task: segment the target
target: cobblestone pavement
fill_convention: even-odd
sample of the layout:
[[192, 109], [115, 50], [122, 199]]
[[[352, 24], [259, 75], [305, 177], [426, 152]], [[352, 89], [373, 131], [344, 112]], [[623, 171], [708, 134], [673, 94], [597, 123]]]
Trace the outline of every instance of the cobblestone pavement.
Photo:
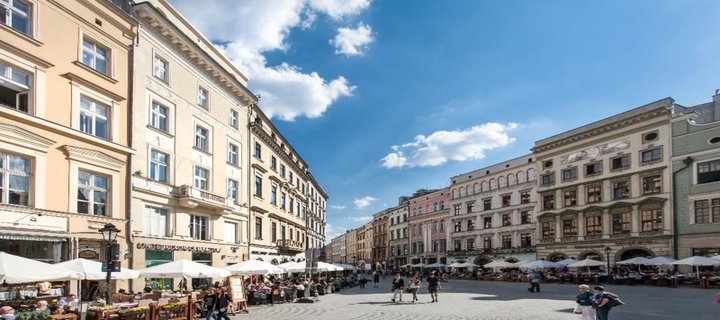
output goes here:
[[[374, 288], [370, 285], [363, 289], [358, 288], [344, 289], [337, 293], [321, 296], [318, 302], [311, 304], [290, 303], [271, 306], [251, 306], [249, 315], [238, 315], [234, 318], [249, 318], [274, 320], [287, 319], [370, 319], [374, 320], [387, 319], [411, 319], [415, 320], [434, 319], [473, 319], [482, 320], [499, 319], [578, 320], [582, 317], [571, 312], [575, 305], [574, 299], [577, 292], [574, 285], [543, 284], [541, 293], [532, 293], [527, 291], [527, 285], [523, 283], [472, 281], [451, 281], [442, 284], [438, 303], [430, 303], [430, 298], [426, 291], [421, 289], [418, 302], [410, 303], [411, 295], [403, 295], [403, 302], [396, 304], [390, 302], [390, 281], [385, 279], [380, 288]], [[606, 286], [606, 290], [617, 293], [627, 304], [614, 308], [609, 315], [611, 320], [642, 320], [646, 319], [659, 320], [720, 320], [720, 306], [713, 301], [718, 290], [686, 288], [674, 288], [635, 286]]]

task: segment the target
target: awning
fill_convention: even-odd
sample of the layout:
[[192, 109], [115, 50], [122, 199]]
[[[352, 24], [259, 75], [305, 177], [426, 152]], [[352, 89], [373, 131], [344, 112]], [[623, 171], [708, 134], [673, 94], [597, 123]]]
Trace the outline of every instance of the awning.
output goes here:
[[0, 240], [11, 240], [32, 241], [55, 242], [67, 242], [66, 238], [47, 237], [39, 236], [28, 236], [18, 235], [4, 234], [0, 234]]

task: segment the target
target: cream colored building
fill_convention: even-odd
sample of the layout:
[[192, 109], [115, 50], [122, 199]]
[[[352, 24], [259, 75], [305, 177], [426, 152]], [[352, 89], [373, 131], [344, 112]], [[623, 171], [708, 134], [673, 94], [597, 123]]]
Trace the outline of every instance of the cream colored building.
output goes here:
[[362, 250], [358, 249], [358, 253], [361, 258], [358, 259], [358, 263], [363, 263], [362, 267], [369, 271], [372, 267], [373, 263], [373, 251], [374, 233], [373, 222], [371, 221], [362, 226], [363, 230], [362, 235], [363, 233], [362, 240], [358, 240], [359, 246], [362, 241]]
[[[103, 261], [105, 252], [98, 229], [111, 222], [125, 233], [127, 229], [127, 180], [128, 162], [133, 151], [129, 146], [128, 118], [129, 52], [136, 35], [136, 23], [131, 16], [109, 1], [70, 1], [17, 0], [0, 2], [4, 17], [0, 26], [0, 251], [49, 262], [55, 262], [81, 257]], [[125, 259], [129, 253], [122, 233], [119, 238], [124, 268], [128, 266]]]
[[327, 205], [328, 195], [315, 178], [310, 171], [306, 171], [306, 184], [309, 185], [310, 192], [307, 196], [307, 213], [305, 218], [306, 222], [306, 246], [309, 248], [321, 248], [326, 241], [325, 232], [327, 221]]
[[666, 98], [551, 137], [537, 141], [533, 150], [537, 159], [538, 181], [538, 222], [537, 226], [538, 244], [538, 257], [554, 261], [570, 257], [580, 259], [591, 258], [606, 261], [605, 247], [610, 249], [610, 263], [638, 256], [672, 256], [673, 220], [671, 206], [671, 172], [670, 168], [671, 146], [670, 120], [676, 106], [671, 98]]
[[409, 245], [408, 220], [408, 210], [409, 204], [408, 197], [400, 197], [398, 206], [386, 210], [389, 218], [388, 233], [388, 266], [394, 269], [399, 269], [399, 267], [408, 263]]
[[356, 262], [358, 258], [357, 253], [357, 229], [354, 229], [346, 231], [346, 238], [345, 236], [346, 244], [346, 248], [345, 257], [343, 263], [352, 264]]
[[410, 249], [408, 264], [419, 264], [417, 263], [429, 264], [440, 263], [447, 264], [447, 244], [449, 236], [448, 227], [448, 207], [450, 196], [450, 192], [449, 188], [435, 190], [430, 190], [422, 189], [415, 192], [409, 201], [409, 224], [408, 228], [410, 237], [409, 242]]
[[[187, 259], [218, 267], [222, 267], [248, 259], [248, 135], [249, 108], [258, 100], [247, 88], [247, 78], [238, 70], [197, 30], [164, 0], [136, 1], [134, 11], [140, 23], [139, 37], [133, 51], [133, 67], [132, 147], [135, 151], [132, 160], [132, 186], [130, 238], [133, 268], [139, 269], [169, 261]], [[174, 287], [171, 279], [148, 279], [133, 282], [133, 290], [141, 290], [146, 283], [152, 287], [169, 289]], [[194, 286], [202, 286], [202, 280], [194, 280]]]

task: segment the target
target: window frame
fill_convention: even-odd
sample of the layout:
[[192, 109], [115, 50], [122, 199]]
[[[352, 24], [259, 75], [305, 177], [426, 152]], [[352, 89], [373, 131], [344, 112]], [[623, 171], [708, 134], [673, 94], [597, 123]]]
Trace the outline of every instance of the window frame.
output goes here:
[[[190, 238], [197, 241], [210, 241], [212, 237], [211, 236], [211, 229], [210, 220], [207, 216], [195, 214], [190, 214]], [[203, 237], [199, 237], [197, 234], [199, 230]], [[195, 230], [197, 226], [198, 230]]]
[[[35, 158], [30, 157], [26, 155], [21, 155], [0, 150], [0, 154], [2, 165], [0, 168], [0, 204], [24, 206], [28, 207], [33, 205], [34, 189], [34, 162]], [[24, 204], [20, 203], [10, 203], [10, 192], [12, 191], [10, 188], [10, 175], [15, 176], [21, 176], [26, 177], [27, 195], [27, 203]], [[10, 157], [16, 157], [27, 161], [28, 172], [22, 172], [10, 169], [10, 163], [11, 165]]]
[[201, 85], [198, 85], [197, 96], [197, 100], [196, 102], [198, 106], [206, 110], [209, 110], [210, 101], [210, 91], [206, 88]]
[[[80, 94], [80, 104], [78, 109], [79, 115], [78, 114], [79, 124], [78, 130], [88, 135], [108, 141], [113, 141], [113, 127], [112, 123], [113, 119], [113, 111], [112, 106], [103, 103], [96, 99], [84, 94]], [[105, 137], [97, 135], [97, 123], [98, 118], [104, 118], [106, 125], [105, 127], [106, 133]], [[89, 117], [92, 125], [91, 132], [89, 132], [83, 129], [84, 122], [82, 117]], [[106, 108], [106, 115], [104, 116], [96, 112], [97, 108]], [[91, 108], [91, 109], [84, 108], [84, 102], [89, 103]]]
[[[146, 204], [143, 213], [143, 234], [148, 236], [161, 237], [170, 237], [170, 210], [167, 208], [159, 206]], [[153, 223], [151, 223], [157, 219], [153, 219], [152, 213], [157, 213], [164, 216], [165, 222], [165, 227], [162, 232], [157, 234], [153, 233]], [[150, 226], [146, 225], [149, 221]]]
[[[34, 38], [35, 23], [34, 19], [35, 15], [35, 3], [29, 1], [17, 0], [5, 0], [0, 2], [0, 8], [6, 10], [5, 17], [6, 22], [2, 23], [4, 26], [22, 34], [29, 37]], [[24, 31], [17, 28], [13, 25], [14, 18], [13, 20], [14, 13], [23, 14], [25, 19], [27, 20], [26, 24], [28, 30]], [[27, 6], [28, 10], [27, 14], [18, 9], [13, 4], [16, 2], [20, 2]], [[4, 1], [7, 1], [7, 7], [5, 2]]]
[[[238, 204], [239, 202], [239, 196], [240, 186], [239, 181], [228, 177], [227, 182], [227, 199], [232, 199], [232, 203], [234, 204]], [[234, 190], [234, 197], [230, 195], [233, 191]], [[232, 189], [231, 188], [233, 184], [234, 182], [234, 189]]]
[[[148, 179], [155, 181], [164, 183], [168, 183], [170, 174], [170, 170], [171, 166], [170, 161], [170, 154], [166, 152], [160, 150], [156, 148], [150, 148], [148, 163]], [[153, 175], [153, 170], [156, 165], [159, 168], [155, 170], [160, 170], [162, 165], [158, 160], [157, 162], [152, 153], [156, 153], [165, 156], [165, 179], [156, 179]]]
[[[158, 54], [154, 54], [152, 68], [153, 69], [152, 73], [153, 77], [162, 81], [166, 83], [167, 84], [169, 84], [169, 64], [168, 60], [163, 58]], [[158, 61], [162, 63], [162, 73], [163, 71], [162, 77], [158, 76], [158, 67], [157, 63]]]
[[[632, 162], [631, 154], [627, 153], [629, 154], [623, 154], [619, 156], [611, 158], [610, 161], [610, 169], [612, 172], [626, 170], [631, 168]], [[615, 161], [619, 159], [620, 165], [621, 166], [615, 167]], [[623, 165], [623, 159], [624, 159], [627, 158], [627, 165]]]
[[[641, 177], [641, 185], [642, 195], [646, 195], [659, 194], [663, 192], [663, 180], [662, 173], [658, 173], [654, 174], [649, 174]], [[646, 179], [650, 179], [651, 178], [658, 178], [653, 181], [655, 186], [654, 190], [648, 191], [646, 181]]]
[[[196, 123], [194, 130], [194, 141], [193, 148], [200, 151], [207, 153], [211, 153], [210, 149], [211, 141], [211, 130], [206, 127], [200, 124]], [[204, 137], [197, 135], [199, 134], [198, 130], [205, 130], [205, 135]], [[202, 145], [204, 140], [204, 146]]]
[[[654, 147], [642, 150], [639, 151], [639, 156], [640, 164], [643, 165], [649, 165], [660, 162], [663, 160], [663, 147], [661, 146], [657, 146], [659, 147]], [[646, 153], [650, 153], [650, 158], [649, 160], [645, 160], [645, 155]], [[654, 157], [656, 150], [659, 155], [659, 158], [654, 158]]]
[[[650, 208], [646, 209], [643, 209], [639, 211], [640, 217], [640, 232], [647, 232], [660, 231], [664, 230], [664, 224], [663, 210], [658, 208]], [[646, 227], [650, 227], [652, 229], [646, 229]]]
[[[79, 58], [78, 60], [80, 64], [103, 76], [114, 78], [114, 70], [113, 66], [114, 58], [114, 52], [112, 47], [83, 32], [81, 32], [79, 47]], [[102, 58], [105, 62], [105, 73], [97, 68], [98, 48], [106, 51], [105, 57]], [[88, 62], [85, 61], [85, 53], [92, 54], [92, 60]], [[92, 48], [86, 47], [86, 42], [93, 44]]]
[[577, 171], [578, 167], [577, 166], [573, 166], [573, 167], [561, 170], [561, 178], [563, 182], [573, 181], [577, 179], [578, 178]]
[[239, 129], [239, 112], [236, 110], [232, 108], [230, 109], [229, 120], [229, 124], [232, 128], [237, 129]]
[[[211, 191], [211, 171], [210, 169], [194, 163], [193, 168], [193, 187], [200, 190], [207, 191]], [[205, 184], [205, 188], [202, 187], [203, 177], [199, 177], [197, 174], [199, 169], [200, 172], [206, 172], [207, 174], [204, 180]], [[200, 182], [200, 186], [198, 186], [198, 182]]]
[[[588, 163], [584, 165], [584, 171], [585, 177], [590, 177], [600, 175], [604, 174], [603, 173], [604, 167], [602, 161], [596, 161], [594, 162]], [[592, 168], [592, 172], [588, 172], [591, 170], [588, 170]]]
[[[112, 217], [112, 209], [111, 205], [112, 195], [111, 191], [112, 187], [112, 177], [113, 176], [93, 171], [87, 170], [78, 170], [77, 183], [78, 196], [76, 199], [76, 210], [78, 214], [82, 214], [90, 216], [97, 216]], [[95, 192], [104, 192], [106, 201], [103, 205], [105, 209], [105, 214], [96, 214], [95, 204], [96, 206], [95, 196]], [[95, 185], [96, 180], [96, 176], [103, 176], [105, 179], [106, 188], [102, 188]], [[88, 190], [89, 197], [85, 200], [80, 200], [79, 194], [81, 189]], [[81, 177], [84, 173], [90, 176], [89, 180], [92, 184], [81, 184]], [[87, 203], [88, 212], [80, 212], [79, 207], [81, 202]]]
[[[151, 99], [150, 102], [148, 125], [151, 127], [164, 133], [170, 133], [170, 108], [156, 99]], [[166, 110], [164, 115], [155, 109], [162, 110]], [[165, 129], [161, 128], [163, 122]], [[158, 123], [156, 126], [156, 118]]]
[[[236, 144], [232, 142], [228, 142], [227, 145], [227, 163], [233, 166], [238, 167], [239, 167], [240, 151], [240, 147]], [[233, 148], [234, 146], [235, 150], [233, 152]]]
[[[713, 164], [719, 168], [720, 168], [720, 158], [712, 158], [714, 159], [709, 159], [701, 161], [698, 161], [693, 167], [693, 183], [696, 185], [702, 185], [716, 183], [720, 182], [720, 180], [705, 182], [700, 182], [700, 165], [707, 163], [710, 165], [708, 166], [713, 166], [712, 162], [717, 162], [717, 164]], [[720, 172], [720, 171], [710, 171], [710, 173], [715, 172]]]

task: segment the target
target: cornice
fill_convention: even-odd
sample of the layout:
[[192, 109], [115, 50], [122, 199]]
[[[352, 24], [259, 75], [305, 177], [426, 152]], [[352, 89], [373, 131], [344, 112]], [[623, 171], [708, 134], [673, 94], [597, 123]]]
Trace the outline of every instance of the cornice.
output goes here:
[[118, 102], [126, 100], [126, 98], [111, 91], [102, 86], [95, 83], [86, 79], [79, 75], [70, 72], [60, 75], [66, 78], [81, 85], [92, 89], [93, 90], [97, 91], [113, 100]]
[[272, 149], [273, 153], [277, 155], [282, 159], [285, 164], [292, 166], [295, 172], [304, 180], [308, 180], [309, 178], [304, 169], [301, 169], [277, 143], [264, 129], [255, 122], [251, 122], [250, 125], [251, 131], [259, 138], [268, 146]]
[[117, 159], [99, 151], [67, 145], [61, 147], [67, 155], [67, 159], [78, 161], [93, 165], [102, 167], [110, 170], [120, 172], [125, 166], [125, 161]]
[[50, 147], [57, 142], [34, 133], [14, 125], [6, 123], [0, 123], [0, 140], [6, 141], [20, 146], [27, 147], [40, 152], [47, 153]]

